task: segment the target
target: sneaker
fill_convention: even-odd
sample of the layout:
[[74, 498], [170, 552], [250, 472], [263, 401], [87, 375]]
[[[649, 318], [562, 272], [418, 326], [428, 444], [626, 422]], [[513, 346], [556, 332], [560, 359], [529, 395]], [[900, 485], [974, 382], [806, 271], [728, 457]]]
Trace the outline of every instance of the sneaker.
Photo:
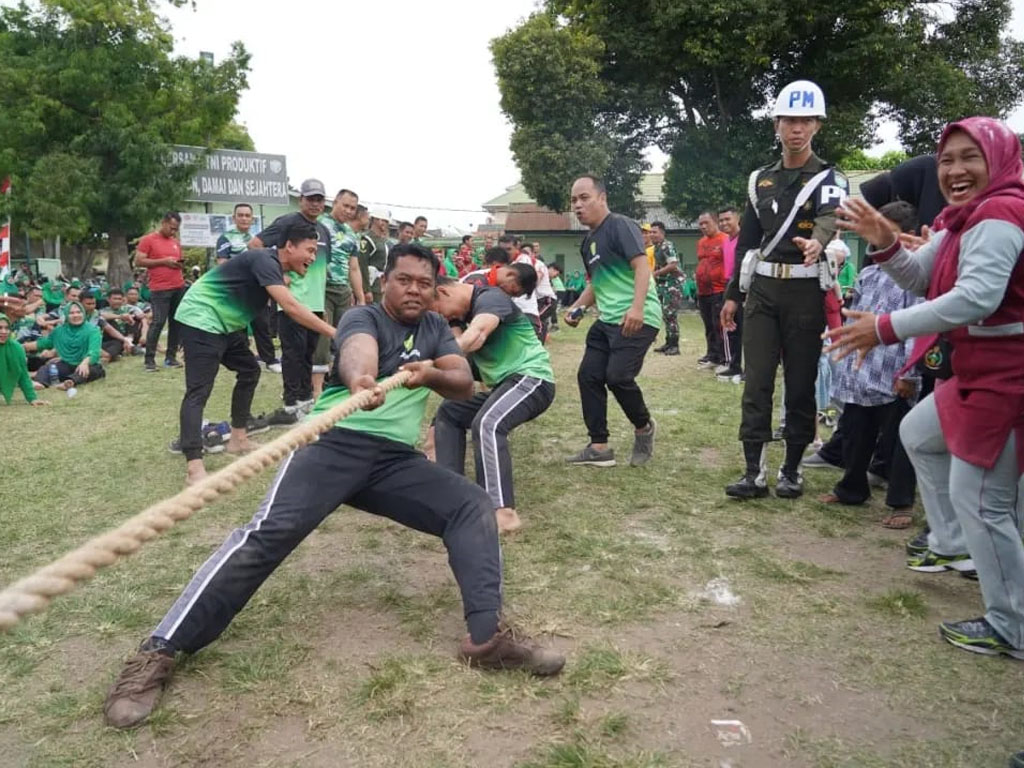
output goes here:
[[636, 467], [643, 466], [648, 463], [653, 456], [653, 448], [656, 431], [656, 423], [652, 417], [649, 424], [649, 431], [635, 433], [634, 444], [630, 461], [630, 466]]
[[801, 467], [806, 468], [827, 468], [840, 469], [840, 468], [828, 461], [817, 452], [815, 452], [805, 457], [801, 463]]
[[460, 643], [460, 657], [474, 667], [496, 670], [511, 670], [522, 669], [539, 676], [550, 676], [559, 673], [565, 665], [565, 657], [553, 650], [544, 648], [524, 636], [517, 636], [513, 629], [505, 627], [486, 643], [478, 646], [473, 645], [468, 636]]
[[678, 346], [671, 346], [664, 350], [664, 354], [667, 356], [680, 356], [680, 351]]
[[268, 418], [263, 413], [258, 416], [250, 416], [247, 422], [247, 433], [250, 435], [260, 434], [269, 431], [270, 425]]
[[1024, 768], [1024, 751], [1021, 751], [1012, 756], [1009, 763], [1009, 768]]
[[907, 561], [907, 567], [912, 570], [925, 573], [936, 573], [951, 570], [962, 572], [975, 570], [972, 557], [968, 554], [948, 556], [939, 554], [927, 549], [918, 555], [909, 557]]
[[[202, 436], [203, 444], [203, 452], [209, 454], [215, 454], [223, 452], [226, 448], [225, 439], [215, 429], [206, 431]], [[183, 452], [180, 443], [180, 439], [176, 438], [169, 443], [168, 448], [169, 452], [180, 456]]]
[[156, 372], [159, 370], [154, 362], [150, 361], [146, 361], [144, 364], [144, 368], [145, 372]]
[[803, 495], [803, 479], [799, 472], [792, 472], [788, 473], [780, 470], [775, 490], [775, 494], [778, 498], [793, 499], [798, 498]]
[[939, 626], [940, 637], [955, 646], [972, 652], [987, 655], [1007, 655], [1015, 659], [1024, 660], [1024, 649], [1017, 649], [1010, 645], [991, 625], [983, 616], [976, 619], [957, 622], [942, 622]]
[[276, 410], [270, 414], [267, 420], [270, 427], [289, 427], [295, 425], [300, 420], [294, 406], [285, 406]]
[[266, 369], [270, 372], [277, 374], [282, 374], [282, 367], [280, 362], [274, 362], [266, 366]]
[[731, 370], [730, 366], [727, 364], [722, 364], [715, 367], [714, 371], [717, 377], [718, 376], [722, 375]]
[[710, 362], [710, 360], [709, 356], [705, 355], [698, 359], [697, 364], [699, 366], [705, 363]]
[[611, 467], [616, 465], [614, 449], [608, 449], [604, 451], [596, 451], [590, 443], [582, 451], [575, 455], [566, 458], [566, 463], [573, 465], [581, 465], [601, 467]]
[[666, 343], [658, 347], [653, 350], [652, 351], [656, 353], [664, 353], [667, 348], [669, 347], [668, 343]]
[[174, 656], [160, 650], [141, 650], [126, 662], [106, 697], [103, 707], [105, 719], [110, 726], [121, 729], [133, 728], [143, 723], [156, 706], [172, 674], [175, 662]]
[[915, 536], [905, 544], [905, 548], [907, 555], [911, 557], [916, 557], [925, 554], [928, 550], [928, 537], [929, 531], [926, 529]]
[[177, 360], [168, 358], [164, 360], [163, 365], [166, 368], [182, 368], [183, 364]]
[[710, 370], [715, 368], [718, 364], [709, 360], [704, 361], [697, 363], [697, 368], [701, 370]]
[[756, 476], [748, 474], [743, 476], [740, 480], [726, 487], [725, 492], [729, 497], [743, 500], [757, 498], [762, 498], [768, 496], [769, 490], [765, 484], [758, 483]]

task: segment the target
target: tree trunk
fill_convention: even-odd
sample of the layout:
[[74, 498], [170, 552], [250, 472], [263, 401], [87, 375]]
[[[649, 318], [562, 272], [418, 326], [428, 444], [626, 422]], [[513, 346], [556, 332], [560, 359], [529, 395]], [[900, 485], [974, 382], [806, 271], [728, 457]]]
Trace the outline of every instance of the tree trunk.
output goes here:
[[112, 285], [120, 286], [132, 277], [132, 270], [129, 257], [127, 238], [127, 233], [120, 230], [112, 230], [108, 233], [109, 241], [109, 258], [107, 274], [107, 280]]
[[70, 246], [62, 246], [61, 253], [62, 274], [66, 278], [89, 278], [94, 257], [93, 248], [78, 244]]

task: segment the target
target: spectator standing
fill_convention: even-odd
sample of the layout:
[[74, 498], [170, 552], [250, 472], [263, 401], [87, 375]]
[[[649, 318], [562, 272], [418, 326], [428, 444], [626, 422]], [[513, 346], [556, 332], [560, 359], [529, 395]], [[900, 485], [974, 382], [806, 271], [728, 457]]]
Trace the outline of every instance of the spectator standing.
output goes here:
[[719, 231], [717, 217], [709, 210], [699, 215], [698, 225], [703, 236], [697, 243], [698, 264], [696, 270], [698, 305], [705, 330], [706, 354], [698, 360], [698, 368], [712, 369], [725, 364], [724, 339], [720, 322], [720, 316], [726, 284], [724, 258], [724, 250], [729, 236]]
[[153, 315], [147, 334], [144, 367], [147, 372], [154, 372], [158, 370], [155, 359], [160, 336], [166, 323], [169, 329], [165, 355], [164, 366], [180, 368], [181, 364], [176, 358], [179, 346], [180, 328], [174, 317], [179, 304], [185, 293], [185, 282], [182, 272], [184, 265], [178, 234], [181, 218], [177, 212], [168, 212], [164, 216], [157, 230], [144, 236], [139, 242], [136, 251], [135, 264], [147, 270], [150, 299]]
[[665, 345], [654, 350], [669, 356], [679, 355], [679, 332], [677, 315], [682, 306], [682, 274], [679, 268], [678, 256], [672, 242], [666, 239], [665, 226], [661, 221], [654, 221], [649, 228], [653, 251], [654, 267], [653, 273], [662, 310], [662, 318], [665, 329]]
[[[304, 180], [300, 187], [299, 211], [278, 217], [249, 243], [252, 249], [284, 247], [286, 233], [293, 225], [305, 222], [313, 223], [317, 229], [317, 257], [304, 274], [287, 272], [288, 291], [305, 307], [322, 318], [325, 304], [328, 261], [331, 244], [330, 232], [317, 219], [324, 211], [325, 189], [321, 180], [312, 178]], [[313, 406], [312, 371], [313, 357], [320, 334], [303, 326], [282, 310], [278, 317], [278, 331], [281, 347], [284, 406], [270, 415], [269, 422], [275, 426], [289, 426], [297, 422], [300, 414]]]
[[[715, 369], [716, 376], [719, 380], [737, 383], [742, 382], [742, 340], [743, 308], [739, 305], [734, 316], [735, 330], [727, 331], [724, 339], [725, 345], [724, 351], [726, 362]], [[736, 265], [736, 251], [740, 229], [739, 215], [734, 207], [728, 206], [721, 209], [718, 214], [719, 230], [728, 237], [723, 246], [723, 258], [724, 276], [727, 284], [733, 277]]]

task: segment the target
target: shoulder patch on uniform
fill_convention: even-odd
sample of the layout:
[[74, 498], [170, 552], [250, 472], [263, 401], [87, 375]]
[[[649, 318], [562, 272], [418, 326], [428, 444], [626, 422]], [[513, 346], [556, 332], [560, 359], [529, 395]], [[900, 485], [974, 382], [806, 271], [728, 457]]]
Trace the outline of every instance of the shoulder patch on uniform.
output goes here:
[[815, 225], [813, 221], [802, 221], [798, 223], [798, 229], [805, 230], [813, 230]]
[[760, 188], [765, 188], [774, 186], [774, 181], [770, 178], [763, 178], [756, 184]]

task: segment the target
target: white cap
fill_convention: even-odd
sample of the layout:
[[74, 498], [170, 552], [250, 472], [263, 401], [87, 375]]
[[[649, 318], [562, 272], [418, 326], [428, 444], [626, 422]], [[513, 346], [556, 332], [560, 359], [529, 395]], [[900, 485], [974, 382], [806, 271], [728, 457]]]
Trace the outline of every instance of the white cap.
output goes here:
[[390, 213], [387, 209], [381, 208], [373, 208], [368, 212], [371, 218], [381, 219], [390, 222], [391, 217]]
[[850, 249], [844, 241], [836, 239], [829, 242], [825, 249], [827, 252], [837, 256], [842, 256], [844, 260], [849, 258], [851, 254]]
[[779, 93], [771, 117], [826, 117], [826, 105], [824, 95], [820, 87], [811, 81], [799, 80], [786, 85]]

